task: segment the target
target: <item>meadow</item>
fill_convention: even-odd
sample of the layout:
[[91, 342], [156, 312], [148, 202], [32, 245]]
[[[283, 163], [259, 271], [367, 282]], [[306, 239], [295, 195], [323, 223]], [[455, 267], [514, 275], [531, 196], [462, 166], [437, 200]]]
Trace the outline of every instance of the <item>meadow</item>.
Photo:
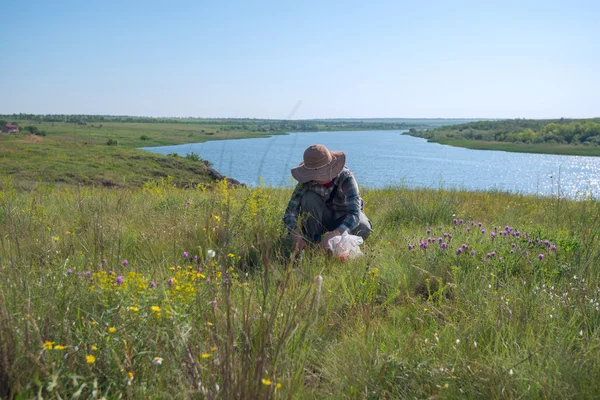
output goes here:
[[185, 189], [166, 179], [137, 188], [63, 187], [39, 184], [27, 192], [17, 190], [12, 179], [2, 178], [0, 196], [0, 397], [15, 398], [426, 398], [599, 398], [600, 292], [597, 267], [600, 255], [599, 203], [591, 198], [571, 200], [495, 192], [394, 188], [363, 191], [367, 212], [376, 230], [363, 246], [365, 257], [343, 262], [312, 248], [298, 255], [287, 249], [281, 218], [291, 189], [231, 188], [222, 182], [210, 191], [203, 185]]

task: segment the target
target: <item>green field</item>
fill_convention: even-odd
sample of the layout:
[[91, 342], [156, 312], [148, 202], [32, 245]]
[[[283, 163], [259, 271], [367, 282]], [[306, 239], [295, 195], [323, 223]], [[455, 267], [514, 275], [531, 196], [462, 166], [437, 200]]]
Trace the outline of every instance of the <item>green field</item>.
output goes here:
[[0, 191], [0, 397], [17, 398], [349, 398], [598, 398], [600, 373], [600, 293], [598, 268], [600, 243], [599, 202], [585, 199], [577, 201], [510, 194], [435, 190], [388, 189], [364, 191], [367, 214], [374, 222], [375, 232], [363, 246], [365, 257], [344, 263], [317, 251], [305, 251], [300, 258], [283, 250], [281, 217], [291, 191], [282, 189], [229, 189], [221, 183], [214, 190], [182, 189], [167, 182], [131, 189], [38, 186], [29, 192], [17, 191], [10, 179], [2, 179]]
[[[33, 187], [37, 182], [54, 182], [60, 184], [100, 185], [134, 187], [171, 176], [177, 184], [190, 184], [211, 181], [203, 163], [191, 160], [156, 155], [137, 149], [143, 147], [196, 143], [212, 140], [264, 137], [295, 131], [311, 131], [377, 129], [397, 129], [420, 126], [426, 121], [395, 120], [390, 122], [338, 121], [221, 120], [200, 120], [196, 119], [166, 120], [135, 117], [65, 116], [39, 116], [31, 115], [26, 119], [15, 119], [19, 116], [0, 116], [0, 120], [18, 124], [22, 132], [15, 134], [0, 134], [0, 172], [14, 176], [16, 184], [23, 188]], [[35, 136], [27, 131], [35, 131]], [[110, 140], [114, 145], [106, 145]]]

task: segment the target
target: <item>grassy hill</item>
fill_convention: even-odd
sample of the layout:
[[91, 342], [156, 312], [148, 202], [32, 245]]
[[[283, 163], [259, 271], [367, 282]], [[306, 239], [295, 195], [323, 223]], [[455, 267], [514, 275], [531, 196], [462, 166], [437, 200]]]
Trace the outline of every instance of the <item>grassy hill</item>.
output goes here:
[[99, 187], [56, 187], [41, 185], [31, 192], [20, 192], [6, 179], [0, 189], [0, 397], [165, 398], [236, 398], [594, 398], [599, 396], [600, 294], [598, 265], [600, 260], [599, 202], [590, 200], [575, 201], [500, 193], [395, 189], [364, 191], [366, 214], [374, 221], [375, 232], [363, 246], [364, 257], [344, 263], [315, 250], [297, 257], [284, 251], [281, 218], [290, 190], [231, 188], [221, 184], [214, 190], [182, 189], [167, 182], [146, 184], [143, 188], [115, 190]]

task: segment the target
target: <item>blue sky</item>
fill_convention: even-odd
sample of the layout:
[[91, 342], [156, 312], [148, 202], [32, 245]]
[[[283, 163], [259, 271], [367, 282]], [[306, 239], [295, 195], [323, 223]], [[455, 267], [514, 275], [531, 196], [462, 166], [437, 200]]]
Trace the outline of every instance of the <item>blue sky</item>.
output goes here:
[[600, 117], [600, 1], [371, 1], [271, 1], [267, 2], [141, 1], [0, 1], [3, 28], [0, 32], [0, 113], [54, 113], [168, 116], [288, 118], [297, 104], [301, 102], [292, 118], [441, 117], [533, 118]]

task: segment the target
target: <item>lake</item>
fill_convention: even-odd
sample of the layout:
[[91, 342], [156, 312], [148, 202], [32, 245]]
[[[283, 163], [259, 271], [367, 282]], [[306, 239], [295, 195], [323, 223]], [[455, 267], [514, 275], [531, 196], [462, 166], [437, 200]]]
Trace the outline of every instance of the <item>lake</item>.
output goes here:
[[373, 188], [404, 185], [408, 187], [459, 188], [474, 190], [497, 190], [545, 195], [559, 194], [573, 198], [591, 193], [596, 197], [600, 197], [600, 157], [569, 156], [474, 150], [430, 143], [423, 139], [400, 134], [404, 131], [340, 131], [334, 132], [307, 132], [278, 135], [267, 138], [210, 141], [196, 144], [143, 148], [148, 151], [163, 154], [176, 153], [183, 156], [192, 152], [213, 163], [214, 168], [223, 174], [252, 186], [260, 184], [261, 180], [268, 186], [290, 186], [294, 184], [290, 170], [302, 160], [303, 152], [309, 145], [317, 143], [324, 144], [331, 150], [345, 151], [347, 159], [346, 165], [354, 172], [359, 186]]

